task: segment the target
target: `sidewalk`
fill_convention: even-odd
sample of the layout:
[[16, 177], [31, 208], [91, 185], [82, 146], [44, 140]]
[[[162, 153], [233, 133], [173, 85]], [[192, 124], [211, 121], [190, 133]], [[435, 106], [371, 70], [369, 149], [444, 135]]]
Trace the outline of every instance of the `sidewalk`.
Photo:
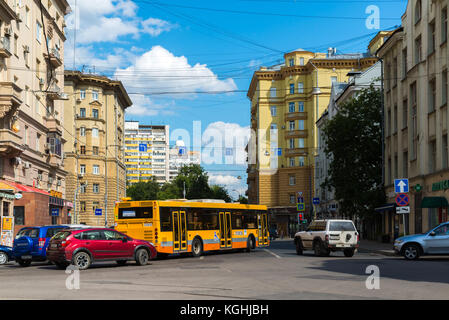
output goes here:
[[375, 241], [369, 240], [360, 240], [360, 243], [358, 251], [362, 253], [375, 253], [384, 255], [389, 256], [394, 256], [393, 244], [389, 243], [383, 243]]

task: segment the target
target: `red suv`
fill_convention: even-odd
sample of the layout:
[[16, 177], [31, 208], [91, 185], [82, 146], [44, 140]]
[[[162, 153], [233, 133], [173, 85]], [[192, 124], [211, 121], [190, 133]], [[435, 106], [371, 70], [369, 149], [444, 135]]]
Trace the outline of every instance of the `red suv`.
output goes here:
[[87, 228], [83, 229], [67, 229], [55, 234], [51, 239], [47, 251], [47, 259], [54, 263], [59, 268], [66, 268], [70, 263], [76, 266], [81, 270], [87, 269], [95, 261], [100, 261], [115, 260], [118, 264], [123, 265], [129, 260], [135, 260], [138, 265], [146, 265], [150, 259], [156, 257], [157, 251], [150, 242], [134, 239], [113, 229], [103, 228]]

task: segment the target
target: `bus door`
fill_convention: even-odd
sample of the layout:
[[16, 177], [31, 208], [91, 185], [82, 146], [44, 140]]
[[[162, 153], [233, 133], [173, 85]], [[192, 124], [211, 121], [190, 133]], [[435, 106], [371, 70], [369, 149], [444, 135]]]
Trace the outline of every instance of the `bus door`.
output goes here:
[[232, 235], [231, 220], [231, 216], [230, 212], [221, 212], [219, 213], [220, 235], [220, 247], [223, 248], [231, 248], [232, 246]]
[[178, 252], [187, 251], [187, 236], [186, 219], [186, 215], [185, 211], [172, 211], [173, 231], [173, 251]]
[[268, 245], [268, 231], [267, 214], [258, 214], [259, 236], [258, 240], [260, 246], [264, 246]]

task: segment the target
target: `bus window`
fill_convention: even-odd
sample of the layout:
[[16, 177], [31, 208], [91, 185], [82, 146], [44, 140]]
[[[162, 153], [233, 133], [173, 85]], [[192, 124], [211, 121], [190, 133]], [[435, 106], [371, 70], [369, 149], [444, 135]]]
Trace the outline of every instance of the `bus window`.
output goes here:
[[121, 219], [152, 219], [153, 217], [153, 208], [151, 207], [136, 207], [132, 208], [119, 208], [118, 218]]
[[232, 228], [235, 229], [242, 229], [243, 227], [243, 221], [244, 217], [243, 212], [239, 211], [233, 211], [232, 218]]
[[170, 208], [166, 207], [161, 207], [159, 208], [160, 216], [160, 223], [161, 231], [173, 231], [172, 218], [172, 216]]
[[200, 208], [187, 208], [187, 216], [188, 230], [216, 230], [219, 228], [218, 223], [218, 212], [216, 209]]
[[245, 210], [242, 217], [243, 223], [243, 228], [246, 229], [255, 229], [257, 224], [257, 217], [256, 215], [257, 211], [253, 210]]

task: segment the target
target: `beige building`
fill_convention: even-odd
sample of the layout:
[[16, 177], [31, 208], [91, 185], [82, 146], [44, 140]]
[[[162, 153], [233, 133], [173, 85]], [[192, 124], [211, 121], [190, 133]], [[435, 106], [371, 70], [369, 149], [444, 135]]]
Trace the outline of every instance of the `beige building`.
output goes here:
[[62, 149], [65, 141], [62, 137], [62, 124], [64, 120], [63, 101], [66, 97], [62, 90], [64, 86], [63, 63], [65, 34], [64, 30], [65, 24], [64, 17], [71, 10], [66, 0], [40, 1], [26, 0], [1, 0], [0, 5], [0, 179], [11, 186], [10, 193], [22, 193], [14, 200], [0, 197], [1, 215], [15, 215], [16, 230], [26, 225], [53, 224], [67, 222], [67, 208], [64, 203], [66, 170], [64, 170]]
[[[448, 0], [425, 1], [410, 0], [402, 19], [402, 24], [378, 51], [377, 55], [383, 59], [385, 101], [384, 105], [385, 133], [385, 183], [388, 202], [383, 208], [383, 218], [384, 233], [394, 237], [404, 233], [409, 234], [423, 232], [443, 221], [447, 221], [449, 180], [448, 157], [448, 125], [449, 121], [448, 106]], [[410, 213], [403, 217], [396, 214], [394, 206], [395, 197], [393, 181], [399, 178], [408, 178], [410, 186]]]
[[254, 73], [247, 95], [251, 102], [251, 128], [253, 132], [249, 145], [248, 190], [249, 202], [268, 206], [281, 234], [287, 235], [297, 230], [297, 209], [296, 205], [298, 192], [302, 192], [305, 203], [305, 212], [308, 220], [312, 211], [311, 203], [314, 189], [314, 159], [317, 149], [317, 135], [316, 122], [327, 107], [330, 99], [332, 83], [347, 81], [349, 72], [365, 70], [374, 64], [377, 60], [371, 53], [361, 54], [337, 54], [336, 48], [329, 48], [328, 53], [315, 53], [299, 49], [284, 55], [285, 62], [280, 65], [260, 69]]
[[[115, 202], [126, 196], [126, 184], [124, 147], [125, 109], [133, 104], [121, 82], [111, 80], [106, 77], [93, 74], [86, 74], [76, 71], [65, 71], [65, 91], [69, 97], [65, 104], [65, 127], [64, 138], [67, 142], [64, 149], [65, 155], [65, 167], [68, 172], [67, 181], [67, 198], [74, 202], [74, 215], [72, 222], [93, 225], [111, 225], [115, 219], [113, 213]], [[97, 215], [100, 211], [96, 209], [101, 209], [101, 215]]]

